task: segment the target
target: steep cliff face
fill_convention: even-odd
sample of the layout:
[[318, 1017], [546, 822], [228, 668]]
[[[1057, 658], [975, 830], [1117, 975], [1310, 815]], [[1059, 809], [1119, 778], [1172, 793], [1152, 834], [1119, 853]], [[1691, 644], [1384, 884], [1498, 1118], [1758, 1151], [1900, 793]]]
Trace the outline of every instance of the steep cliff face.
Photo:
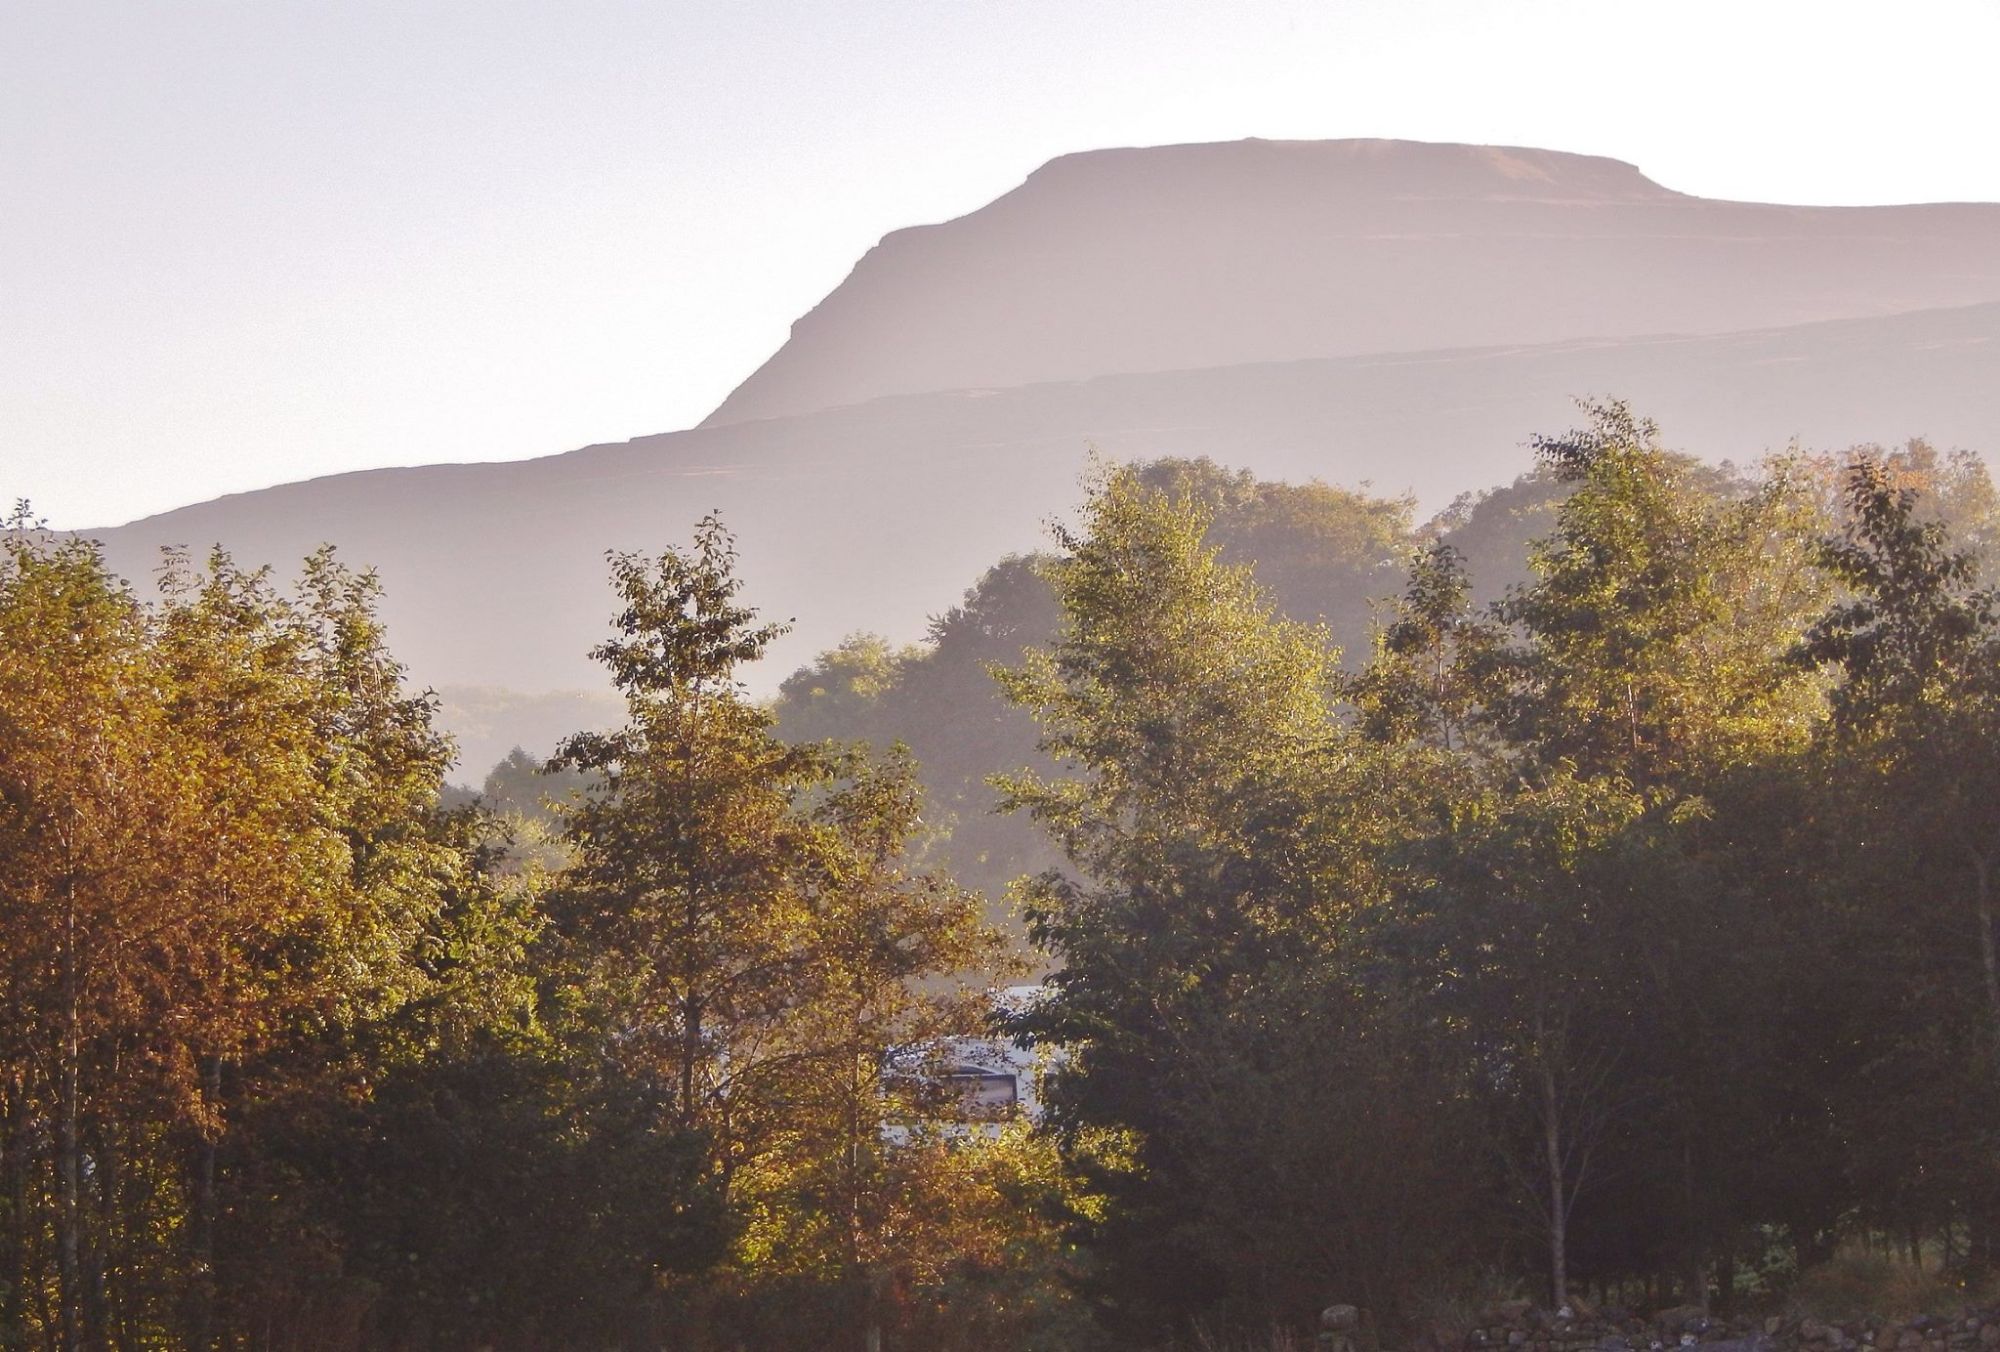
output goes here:
[[953, 222], [894, 232], [860, 261], [848, 279], [794, 326], [790, 340], [719, 407], [705, 426], [803, 413], [888, 395], [1084, 379], [1111, 374], [1594, 338], [1713, 333], [2000, 300], [2000, 205], [1808, 208], [1704, 200], [1669, 191], [1620, 161], [1539, 150], [1391, 141], [1245, 142], [1082, 153], [1054, 160], [995, 202]]

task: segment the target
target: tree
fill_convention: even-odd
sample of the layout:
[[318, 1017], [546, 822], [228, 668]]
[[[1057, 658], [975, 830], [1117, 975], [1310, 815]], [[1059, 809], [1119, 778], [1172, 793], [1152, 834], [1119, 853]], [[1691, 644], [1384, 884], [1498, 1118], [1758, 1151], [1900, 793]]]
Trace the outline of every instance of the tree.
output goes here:
[[[625, 728], [570, 738], [555, 763], [602, 779], [566, 812], [574, 861], [552, 899], [553, 926], [584, 984], [575, 997], [596, 1008], [608, 1050], [627, 1076], [663, 1085], [676, 1128], [706, 1140], [709, 1175], [725, 1206], [746, 1219], [738, 1254], [827, 1281], [850, 1298], [855, 1328], [879, 1324], [882, 1209], [883, 1068], [891, 1051], [977, 1024], [964, 984], [999, 966], [998, 938], [979, 922], [980, 900], [906, 860], [921, 814], [913, 764], [899, 752], [879, 760], [854, 747], [789, 744], [776, 737], [771, 714], [747, 700], [734, 675], [780, 632], [739, 603], [732, 539], [712, 517], [697, 527], [693, 549], [649, 559], [614, 554], [613, 574], [624, 604], [617, 637], [597, 650], [629, 705]], [[784, 1216], [782, 1241], [768, 1227]]]
[[1643, 802], [1623, 786], [1557, 771], [1532, 786], [1465, 796], [1455, 804], [1430, 848], [1435, 852], [1419, 894], [1406, 900], [1406, 925], [1415, 923], [1438, 963], [1437, 991], [1469, 1043], [1465, 1052], [1498, 1106], [1497, 1131], [1505, 1163], [1545, 1242], [1552, 1309], [1569, 1302], [1573, 1235], [1579, 1201], [1610, 1167], [1611, 1134], [1620, 1114], [1632, 1108], [1629, 1060], [1639, 1059], [1632, 1012], [1646, 997], [1632, 945], [1647, 942], [1644, 907], [1635, 903], [1630, 872], [1617, 867], [1620, 841], [1643, 813]]
[[[10, 647], [0, 670], [0, 853], [9, 881], [6, 981], [25, 1036], [7, 1048], [13, 1331], [33, 1321], [62, 1346], [93, 1346], [166, 1327], [205, 1347], [216, 1330], [216, 1271], [227, 1261], [215, 1228], [230, 1182], [219, 1162], [247, 1080], [272, 1074], [303, 1041], [316, 1040], [314, 1075], [330, 1060], [328, 1043], [438, 994], [444, 976], [429, 943], [482, 909], [475, 901], [445, 923], [452, 883], [468, 869], [466, 844], [441, 828], [433, 810], [449, 744], [429, 727], [429, 701], [405, 694], [374, 617], [373, 579], [342, 570], [327, 553], [307, 562], [302, 599], [290, 600], [217, 553], [198, 571], [177, 555], [166, 562], [162, 602], [150, 609], [106, 573], [93, 545], [48, 537], [23, 516], [13, 523], [0, 569], [0, 626]], [[45, 1252], [53, 1283], [37, 1278], [37, 1251]]]
[[1140, 483], [1171, 498], [1183, 497], [1210, 513], [1208, 537], [1224, 563], [1254, 567], [1277, 612], [1302, 623], [1324, 625], [1335, 643], [1351, 657], [1366, 653], [1373, 599], [1393, 578], [1412, 541], [1412, 498], [1385, 498], [1312, 480], [1302, 484], [1260, 480], [1246, 470], [1229, 471], [1204, 458], [1168, 458], [1135, 466]]
[[1821, 708], [1815, 684], [1782, 659], [1821, 594], [1808, 566], [1792, 484], [1781, 474], [1753, 493], [1726, 496], [1712, 490], [1690, 462], [1661, 448], [1655, 427], [1619, 403], [1586, 406], [1591, 422], [1581, 430], [1535, 443], [1546, 471], [1572, 490], [1556, 510], [1555, 528], [1531, 547], [1532, 581], [1503, 602], [1502, 613], [1528, 640], [1516, 656], [1517, 689], [1500, 711], [1511, 739], [1549, 764], [1569, 760], [1587, 775], [1618, 775], [1643, 790], [1664, 786], [1695, 793], [1716, 769], [1804, 743]]
[[[1073, 1163], [1107, 1199], [1094, 1231], [1106, 1312], [1149, 1333], [1204, 1312], [1300, 1323], [1332, 1288], [1402, 1295], [1369, 1222], [1386, 1219], [1417, 1246], [1450, 1252], [1451, 1183], [1423, 1164], [1455, 1154], [1432, 1149], [1457, 1119], [1414, 1107], [1450, 1098], [1434, 1074], [1393, 1075], [1424, 1064], [1397, 1021], [1395, 991], [1372, 981], [1362, 915], [1382, 894], [1381, 868], [1405, 789], [1388, 762], [1336, 717], [1337, 661], [1322, 631], [1278, 618], [1246, 568], [1224, 563], [1207, 537], [1210, 512], [1191, 496], [1168, 497], [1130, 470], [1111, 470], [1093, 488], [1078, 529], [1061, 531], [1048, 574], [1063, 613], [1054, 643], [1001, 677], [1010, 697], [1036, 714], [1054, 771], [1005, 779], [1009, 801], [1034, 815], [1064, 848], [1072, 867], [1036, 879], [1026, 894], [1034, 938], [1058, 960], [1050, 996], [1018, 1020], [1027, 1035], [1063, 1045], [1069, 1056], [1053, 1105]], [[1312, 1157], [1351, 1163], [1334, 1193], [1294, 1171]], [[1103, 1132], [1131, 1141], [1130, 1153], [1098, 1151]]]
[[1993, 872], [2000, 863], [2000, 817], [1991, 812], [2000, 777], [1990, 757], [1978, 753], [2000, 729], [2000, 621], [1992, 593], [1978, 588], [1975, 556], [1952, 549], [1945, 525], [1919, 517], [1917, 490], [1894, 486], [1882, 461], [1863, 455], [1850, 468], [1846, 492], [1851, 521], [1845, 535], [1822, 544], [1822, 564], [1848, 591], [1807, 633], [1800, 651], [1807, 662], [1838, 667], [1843, 679], [1833, 694], [1837, 726], [1852, 738], [1872, 740], [1878, 772], [1901, 781], [1902, 802], [1919, 808], [1917, 819], [1956, 854], [1969, 875], [1973, 938], [1991, 1023], [1993, 1064], [2000, 1074], [2000, 938], [1996, 938]]
[[1364, 729], [1372, 739], [1389, 742], [1425, 742], [1446, 753], [1464, 749], [1468, 737], [1476, 735], [1501, 689], [1498, 682], [1503, 634], [1499, 626], [1476, 613], [1471, 603], [1471, 581], [1462, 556], [1449, 544], [1435, 542], [1412, 556], [1405, 593], [1377, 637], [1374, 659], [1350, 686], [1349, 693], [1362, 715]]
[[627, 702], [629, 722], [610, 734], [577, 734], [561, 746], [552, 767], [601, 777], [602, 788], [568, 810], [567, 834], [576, 858], [551, 906], [556, 929], [596, 963], [591, 975], [617, 1012], [612, 1034], [631, 1068], [662, 1073], [679, 1127], [710, 1135], [714, 1165], [726, 1183], [745, 1145], [736, 1092], [756, 1071], [770, 1034], [788, 1013], [789, 990], [805, 976], [809, 957], [798, 942], [811, 916], [792, 861], [810, 851], [814, 835], [794, 806], [821, 778], [816, 757], [772, 737], [769, 716], [744, 698], [734, 676], [737, 665], [759, 657], [783, 627], [757, 624], [737, 600], [733, 543], [714, 518], [699, 526], [691, 554], [669, 551], [656, 560], [614, 554], [611, 570], [625, 608], [615, 620], [620, 634], [595, 650]]
[[[1851, 921], [1892, 964], [1907, 994], [1891, 1003], [1878, 1032], [1901, 1031], [1904, 1062], [1953, 1078], [1966, 1040], [1984, 1042], [1984, 1073], [1967, 1077], [1956, 1099], [1970, 1114], [1936, 1141], [1927, 1172], [1955, 1194], [1932, 1204], [1970, 1210], [1981, 1259], [2000, 1262], [2000, 1180], [1991, 1169], [1994, 1107], [2000, 1104], [2000, 928], [1993, 875], [2000, 866], [2000, 769], [1990, 751], [2000, 733], [2000, 626], [1993, 595], [1980, 587], [1975, 556], [1955, 549], [1947, 528], [1883, 458], [1865, 453], [1852, 461], [1845, 480], [1847, 526], [1821, 545], [1822, 564], [1844, 591], [1804, 636], [1799, 656], [1840, 674], [1834, 693], [1833, 756], [1849, 792], [1844, 805], [1858, 848], [1844, 880], [1852, 902]], [[1889, 1145], [1898, 1157], [1911, 1142], [1903, 1133], [1867, 1131], [1859, 1139]]]
[[[105, 1248], [91, 1191], [103, 1176], [88, 1166], [93, 1129], [123, 1085], [112, 1069], [122, 1051], [163, 1031], [155, 1021], [172, 964], [150, 961], [152, 944], [127, 945], [125, 930], [152, 936], [171, 953], [182, 945], [191, 892], [169, 859], [187, 828], [190, 804], [163, 753], [162, 709], [150, 693], [149, 619], [133, 597], [106, 574], [94, 547], [50, 540], [22, 512], [10, 524], [0, 582], [0, 640], [9, 659], [0, 666], [0, 851], [6, 888], [9, 1105], [16, 1226], [49, 1225], [55, 1272], [53, 1309], [43, 1308], [44, 1336], [65, 1350], [101, 1344], [110, 1317], [104, 1290]], [[47, 1132], [54, 1197], [49, 1199], [29, 1174], [33, 1135]], [[14, 1293], [33, 1285], [24, 1234], [12, 1243], [20, 1268], [8, 1278]], [[30, 1313], [18, 1305], [8, 1313], [10, 1327], [22, 1330]]]

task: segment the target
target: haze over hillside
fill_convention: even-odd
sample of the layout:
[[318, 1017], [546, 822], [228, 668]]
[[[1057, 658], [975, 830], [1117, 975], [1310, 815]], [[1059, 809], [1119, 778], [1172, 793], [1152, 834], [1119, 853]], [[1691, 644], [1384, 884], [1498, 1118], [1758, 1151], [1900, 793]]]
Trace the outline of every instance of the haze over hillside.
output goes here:
[[601, 555], [607, 547], [653, 548], [685, 538], [696, 517], [718, 507], [739, 535], [754, 601], [800, 624], [776, 652], [776, 675], [857, 627], [908, 639], [998, 555], [1042, 543], [1042, 522], [1073, 500], [1089, 443], [1116, 457], [1207, 454], [1271, 477], [1373, 483], [1378, 492], [1414, 491], [1429, 508], [1527, 469], [1526, 437], [1573, 423], [1572, 394], [1619, 392], [1661, 420], [1673, 441], [1707, 455], [1748, 457], [1797, 437], [1822, 446], [1924, 433], [1944, 445], [2000, 445], [2000, 304], [1706, 338], [1633, 340], [1231, 367], [1005, 390], [908, 396], [802, 416], [670, 433], [526, 462], [380, 470], [294, 484], [187, 508], [99, 535], [128, 576], [146, 576], [157, 543], [226, 541], [245, 559], [292, 561], [324, 538], [382, 570], [397, 648], [422, 679], [540, 689], [595, 679], [585, 655], [611, 608]]
[[[769, 661], [765, 685], [856, 628], [910, 640], [997, 556], [1040, 544], [1042, 523], [1074, 498], [1087, 444], [1115, 457], [1207, 454], [1265, 475], [1413, 492], [1429, 509], [1525, 470], [1527, 437], [1569, 425], [1576, 395], [1622, 395], [1661, 421], [1670, 441], [1707, 456], [1747, 458], [1796, 438], [1825, 447], [1925, 434], [1944, 447], [2000, 448], [2000, 205], [1825, 209], [1706, 202], [1672, 193], [1618, 162], [1545, 152], [1385, 142], [1243, 143], [1065, 156], [992, 205], [955, 223], [894, 234], [797, 328], [793, 340], [701, 427], [526, 462], [435, 466], [344, 475], [230, 497], [100, 532], [115, 568], [143, 579], [160, 544], [227, 545], [244, 561], [290, 564], [324, 540], [382, 572], [392, 641], [419, 681], [535, 692], [598, 684], [586, 655], [610, 612], [602, 552], [684, 541], [695, 518], [717, 507], [740, 536], [751, 601], [800, 624]], [[471, 765], [510, 735], [487, 718]]]

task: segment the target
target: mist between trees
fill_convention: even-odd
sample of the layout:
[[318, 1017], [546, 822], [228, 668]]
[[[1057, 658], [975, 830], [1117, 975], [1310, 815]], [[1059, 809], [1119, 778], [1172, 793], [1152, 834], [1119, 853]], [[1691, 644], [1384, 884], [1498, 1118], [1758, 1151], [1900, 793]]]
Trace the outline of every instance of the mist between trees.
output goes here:
[[[549, 766], [510, 757], [472, 802], [443, 785], [452, 750], [386, 647], [373, 580], [321, 552], [290, 592], [223, 556], [169, 558], [154, 600], [108, 574], [94, 548], [12, 521], [0, 583], [0, 1338], [19, 1348], [1116, 1348], [1303, 1330], [1330, 1300], [1360, 1304], [1391, 1345], [1422, 1341], [1495, 1296], [1756, 1308], [1798, 1292], [1844, 1243], [1891, 1246], [1957, 1293], [2000, 1266], [2000, 620], [1983, 571], [2000, 508], [1979, 462], [1912, 447], [1707, 468], [1663, 449], [1652, 427], [1615, 403], [1539, 446], [1536, 472], [1419, 526], [1410, 503], [1177, 462], [1099, 469], [1046, 556], [1003, 561], [911, 651], [859, 636], [755, 703], [737, 680], [778, 632], [741, 604], [730, 535], [708, 519], [685, 548], [611, 558], [615, 636], [596, 652], [627, 705], [621, 728], [569, 738]], [[1044, 1052], [1043, 1118], [969, 1127], [944, 1063], [954, 1036], [1025, 1040]], [[997, 1017], [988, 991], [1032, 974], [1046, 991]]]

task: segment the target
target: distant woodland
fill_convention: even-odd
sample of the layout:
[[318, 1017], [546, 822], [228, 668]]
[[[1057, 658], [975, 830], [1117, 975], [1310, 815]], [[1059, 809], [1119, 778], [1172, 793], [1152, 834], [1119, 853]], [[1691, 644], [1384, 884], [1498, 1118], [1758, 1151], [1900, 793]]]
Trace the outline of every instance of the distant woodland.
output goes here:
[[[475, 795], [446, 785], [453, 749], [389, 648], [374, 578], [322, 550], [292, 588], [221, 555], [169, 555], [156, 595], [113, 576], [98, 549], [15, 515], [0, 544], [0, 1345], [17, 1349], [957, 1349], [1281, 1347], [1335, 1300], [1361, 1306], [1381, 1343], [1408, 1347], [1493, 1299], [1754, 1311], [1801, 1299], [1864, 1253], [1954, 1303], [2000, 1274], [2000, 508], [1982, 462], [1915, 444], [1716, 467], [1673, 453], [1645, 419], [1613, 402], [1538, 444], [1534, 473], [1419, 522], [1413, 503], [1325, 485], [1271, 483], [1197, 459], [1097, 467], [1045, 554], [1001, 560], [910, 649], [857, 635], [756, 701], [741, 681], [781, 631], [742, 603], [733, 537], [714, 517], [664, 553], [612, 555], [601, 663], [625, 705], [621, 725], [500, 763]], [[973, 1110], [952, 1052], [965, 1038], [1022, 1043], [1040, 1064], [1039, 1113]]]

